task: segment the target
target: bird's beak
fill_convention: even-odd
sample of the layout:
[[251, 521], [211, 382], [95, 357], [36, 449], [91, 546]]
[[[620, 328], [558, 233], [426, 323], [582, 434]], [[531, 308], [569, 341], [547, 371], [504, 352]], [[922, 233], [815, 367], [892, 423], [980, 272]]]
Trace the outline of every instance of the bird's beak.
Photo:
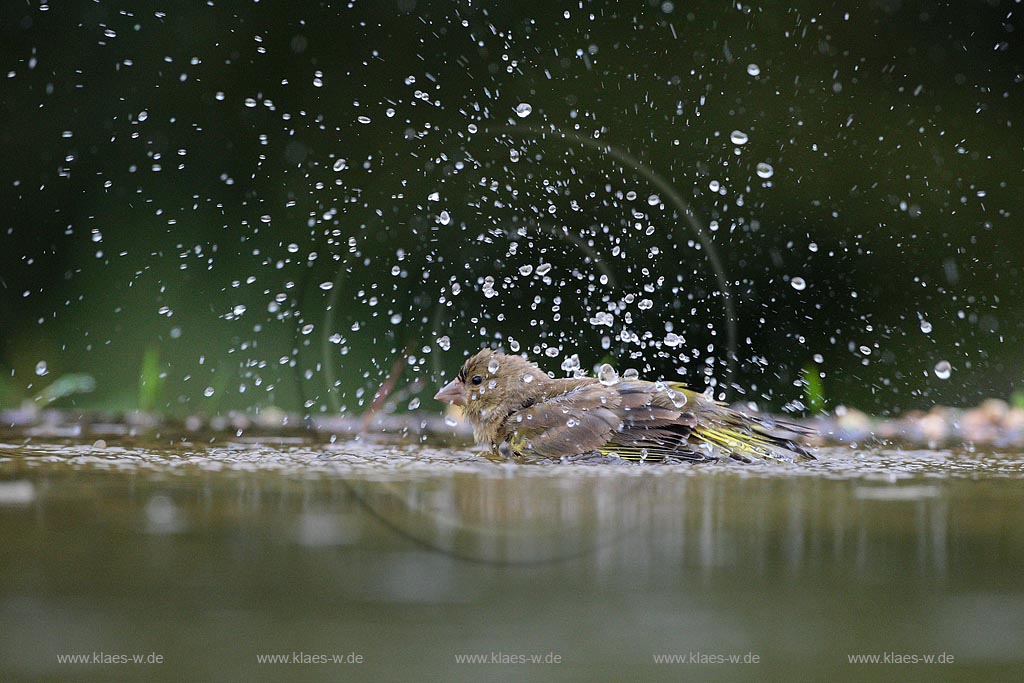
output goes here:
[[465, 388], [463, 383], [456, 379], [445, 385], [434, 397], [436, 400], [462, 406], [466, 404]]

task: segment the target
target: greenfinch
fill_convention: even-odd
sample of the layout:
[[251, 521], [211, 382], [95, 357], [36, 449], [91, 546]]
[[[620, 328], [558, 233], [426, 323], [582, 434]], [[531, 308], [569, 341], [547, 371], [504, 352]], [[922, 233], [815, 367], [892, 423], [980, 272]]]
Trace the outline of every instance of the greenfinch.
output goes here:
[[557, 458], [596, 454], [636, 461], [709, 461], [724, 456], [747, 462], [757, 459], [791, 462], [813, 460], [815, 456], [783, 432], [799, 435], [809, 433], [805, 428], [741, 413], [677, 383], [611, 377], [554, 379], [525, 358], [484, 349], [466, 360], [456, 378], [437, 392], [435, 399], [462, 407], [478, 444], [489, 446], [492, 453]]

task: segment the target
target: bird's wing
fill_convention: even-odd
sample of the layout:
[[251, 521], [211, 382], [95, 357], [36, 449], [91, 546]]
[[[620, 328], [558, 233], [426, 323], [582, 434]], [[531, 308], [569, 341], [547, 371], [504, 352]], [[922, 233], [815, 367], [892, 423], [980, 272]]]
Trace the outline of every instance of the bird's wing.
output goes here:
[[779, 432], [805, 433], [804, 428], [741, 413], [676, 383], [622, 381], [610, 387], [591, 379], [560, 382], [530, 406], [511, 413], [504, 426], [505, 436], [516, 451], [528, 450], [545, 457], [570, 456], [595, 451], [629, 460], [659, 460], [670, 459], [700, 461], [714, 460], [722, 454], [741, 461], [760, 459], [794, 461], [815, 459], [809, 450]]
[[655, 383], [638, 381], [620, 383], [615, 387], [622, 396], [621, 406], [615, 410], [623, 420], [623, 428], [611, 438], [605, 451], [612, 451], [627, 459], [661, 459], [668, 458], [701, 461], [715, 459], [717, 451], [737, 460], [748, 461], [759, 459], [788, 461], [813, 460], [814, 456], [805, 448], [781, 432], [807, 433], [802, 427], [761, 417], [750, 416], [716, 402], [677, 383]]
[[546, 457], [570, 456], [598, 450], [607, 443], [612, 433], [621, 428], [622, 420], [615, 410], [621, 400], [615, 391], [595, 381], [564, 383], [557, 392], [545, 396], [528, 407], [512, 413], [506, 422], [506, 429], [514, 448], [520, 447]]
[[694, 430], [694, 437], [711, 445], [735, 459], [747, 462], [756, 459], [792, 462], [815, 460], [815, 456], [805, 447], [782, 433], [809, 434], [809, 430], [789, 423], [751, 416], [714, 403], [714, 412]]
[[[754, 459], [772, 460], [788, 462], [814, 460], [814, 455], [806, 448], [793, 439], [800, 435], [807, 435], [814, 432], [804, 427], [769, 417], [752, 415], [738, 411], [686, 388], [680, 384], [672, 384], [673, 388], [684, 393], [693, 404], [693, 411], [699, 417], [692, 431], [693, 440], [706, 443], [734, 459], [748, 462]], [[794, 438], [790, 438], [786, 433], [792, 434]]]
[[622, 428], [612, 435], [607, 445], [599, 450], [605, 453], [612, 453], [627, 460], [661, 460], [668, 458], [697, 461], [714, 459], [710, 454], [694, 450], [688, 443], [697, 421], [697, 408], [690, 394], [673, 385], [643, 381], [623, 381], [613, 386], [622, 399], [614, 411], [622, 419]]

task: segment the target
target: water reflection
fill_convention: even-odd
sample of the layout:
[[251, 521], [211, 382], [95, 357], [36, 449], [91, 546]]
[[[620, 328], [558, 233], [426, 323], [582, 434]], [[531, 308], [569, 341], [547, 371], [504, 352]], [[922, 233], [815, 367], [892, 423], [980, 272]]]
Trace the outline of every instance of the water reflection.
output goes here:
[[[77, 445], [6, 447], [0, 505], [11, 508], [30, 506], [43, 515], [57, 505], [98, 505], [98, 514], [150, 535], [175, 534], [207, 528], [212, 523], [256, 523], [269, 516], [288, 527], [286, 538], [302, 547], [343, 546], [367, 541], [408, 544], [471, 561], [509, 565], [554, 562], [590, 554], [611, 555], [632, 566], [664, 562], [708, 570], [739, 565], [759, 573], [782, 569], [797, 576], [826, 566], [854, 568], [861, 577], [889, 570], [894, 555], [918, 575], [943, 575], [947, 567], [952, 504], [986, 489], [981, 482], [1022, 477], [1024, 462], [1012, 456], [955, 454], [829, 451], [819, 462], [804, 466], [734, 464], [639, 466], [624, 464], [494, 464], [470, 452], [353, 443], [321, 447], [235, 443], [203, 448], [185, 446], [172, 450]], [[1009, 521], [1023, 521], [1012, 513], [995, 519], [973, 507], [958, 510], [957, 523], [975, 533], [1014, 533]], [[975, 527], [971, 521], [978, 514], [987, 519]]]

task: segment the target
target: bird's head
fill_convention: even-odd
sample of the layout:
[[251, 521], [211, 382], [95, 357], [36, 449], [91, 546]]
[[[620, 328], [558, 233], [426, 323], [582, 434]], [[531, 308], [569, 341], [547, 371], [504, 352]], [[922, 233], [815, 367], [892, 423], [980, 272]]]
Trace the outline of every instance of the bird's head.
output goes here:
[[488, 349], [482, 349], [464, 363], [456, 378], [443, 387], [435, 396], [436, 400], [463, 406], [467, 416], [473, 423], [478, 424], [494, 420], [502, 420], [511, 412], [527, 404], [549, 378], [534, 364], [519, 356], [502, 354]]

